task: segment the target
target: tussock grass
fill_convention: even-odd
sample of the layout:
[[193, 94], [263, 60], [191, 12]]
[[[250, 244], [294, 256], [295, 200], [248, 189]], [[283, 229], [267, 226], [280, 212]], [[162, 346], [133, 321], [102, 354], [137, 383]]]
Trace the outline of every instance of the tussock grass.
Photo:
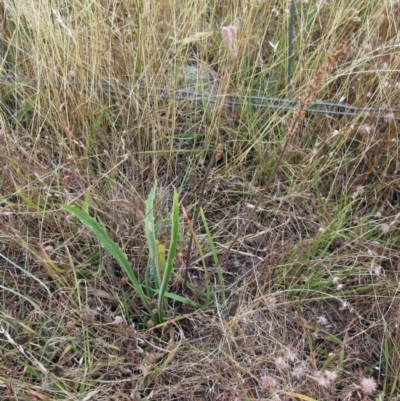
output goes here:
[[[398, 99], [399, 95], [399, 2], [381, 1], [296, 2], [293, 49], [293, 71], [288, 71], [289, 4], [278, 1], [78, 1], [12, 1], [2, 2], [0, 88], [1, 191], [0, 196], [0, 298], [0, 395], [2, 399], [34, 400], [296, 400], [341, 400], [398, 399], [400, 355], [399, 346], [399, 181]], [[359, 107], [354, 115], [304, 113], [297, 125], [295, 111], [251, 106], [250, 95], [293, 100], [305, 95], [318, 70], [342, 41], [348, 44], [343, 60], [333, 64], [311, 99]], [[188, 244], [190, 239], [189, 218], [193, 223], [194, 241], [185, 289]], [[67, 210], [97, 221], [93, 232]], [[219, 144], [225, 145], [221, 157], [202, 180]], [[171, 210], [180, 203], [179, 226], [172, 224]], [[114, 250], [110, 255], [95, 231], [107, 237]], [[238, 105], [228, 105], [227, 95], [237, 94]], [[194, 219], [201, 190], [202, 197], [200, 219]], [[204, 94], [196, 98], [182, 94], [182, 90]], [[159, 278], [148, 278], [152, 262]], [[170, 247], [171, 231], [178, 248]], [[221, 259], [239, 232], [229, 253]], [[170, 280], [163, 280], [164, 267]], [[159, 187], [150, 199], [156, 181]]]

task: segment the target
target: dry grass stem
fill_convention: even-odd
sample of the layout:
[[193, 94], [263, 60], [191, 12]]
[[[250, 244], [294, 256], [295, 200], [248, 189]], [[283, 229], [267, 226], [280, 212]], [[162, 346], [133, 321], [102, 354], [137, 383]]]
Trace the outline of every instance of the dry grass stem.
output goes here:
[[[400, 369], [399, 292], [400, 146], [399, 137], [400, 57], [400, 2], [391, 0], [296, 1], [292, 23], [285, 2], [249, 0], [67, 1], [19, 1], [2, 2], [0, 6], [0, 399], [43, 401], [64, 400], [207, 401], [312, 399], [322, 401], [398, 400]], [[291, 88], [299, 100], [287, 99], [289, 68]], [[289, 46], [293, 49], [290, 69], [288, 65]]]

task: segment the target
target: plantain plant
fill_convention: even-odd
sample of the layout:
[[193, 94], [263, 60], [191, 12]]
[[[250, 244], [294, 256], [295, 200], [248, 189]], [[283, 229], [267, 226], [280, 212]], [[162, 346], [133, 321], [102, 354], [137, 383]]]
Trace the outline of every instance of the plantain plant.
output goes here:
[[[167, 306], [166, 298], [172, 299], [179, 302], [187, 304], [192, 302], [187, 298], [168, 292], [168, 284], [173, 274], [173, 266], [176, 255], [179, 236], [179, 204], [178, 193], [174, 193], [172, 210], [170, 218], [171, 224], [170, 242], [166, 261], [165, 258], [165, 250], [156, 237], [154, 212], [153, 212], [157, 183], [156, 181], [145, 203], [146, 207], [146, 216], [144, 220], [146, 239], [149, 252], [149, 261], [144, 281], [136, 275], [126, 256], [118, 244], [112, 240], [105, 229], [101, 226], [97, 220], [88, 214], [88, 212], [77, 206], [73, 205], [62, 205], [63, 209], [78, 219], [92, 231], [105, 249], [114, 257], [129, 279], [134, 289], [139, 296], [152, 321], [157, 324], [164, 322], [164, 313]], [[157, 301], [157, 308], [152, 307], [154, 297]]]

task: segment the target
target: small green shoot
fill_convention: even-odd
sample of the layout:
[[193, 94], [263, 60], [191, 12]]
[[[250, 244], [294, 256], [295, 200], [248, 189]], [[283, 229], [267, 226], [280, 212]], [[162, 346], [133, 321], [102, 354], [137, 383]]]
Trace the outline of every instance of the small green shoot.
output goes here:
[[144, 222], [145, 224], [145, 232], [147, 244], [149, 252], [149, 261], [146, 273], [146, 283], [149, 288], [155, 287], [156, 289], [160, 288], [161, 277], [161, 273], [159, 264], [157, 242], [155, 230], [155, 220], [153, 211], [154, 209], [155, 195], [157, 186], [157, 182], [155, 182], [145, 202], [146, 209]]
[[221, 268], [218, 264], [218, 256], [214, 241], [207, 222], [204, 212], [202, 208], [200, 208], [200, 213], [202, 220], [204, 226], [206, 231], [207, 237], [211, 250], [213, 257], [214, 262], [217, 267], [217, 271], [218, 279], [221, 291], [221, 298], [222, 305], [225, 305], [226, 301], [226, 297], [224, 285], [224, 281], [223, 274]]
[[[76, 217], [92, 231], [105, 249], [107, 249], [119, 264], [125, 273], [129, 278], [134, 288], [151, 316], [152, 320], [158, 323], [162, 323], [165, 308], [164, 299], [168, 298], [185, 303], [191, 302], [183, 297], [167, 292], [170, 279], [173, 273], [173, 266], [176, 254], [179, 236], [179, 201], [177, 192], [174, 194], [172, 211], [171, 216], [171, 236], [167, 260], [165, 261], [165, 256], [160, 254], [158, 241], [155, 234], [155, 221], [153, 211], [155, 195], [157, 183], [155, 183], [145, 203], [146, 207], [145, 228], [147, 243], [149, 250], [149, 262], [146, 274], [146, 281], [143, 285], [136, 276], [131, 266], [122, 250], [109, 236], [103, 227], [92, 217], [87, 214], [87, 212], [75, 206], [69, 205], [62, 205], [62, 208]], [[157, 294], [158, 302], [157, 301], [158, 308], [156, 314], [148, 301], [153, 293]], [[149, 290], [147, 296], [144, 291], [145, 287]]]
[[[158, 301], [159, 321], [163, 321], [163, 302], [166, 291], [171, 277], [173, 273], [173, 264], [175, 259], [177, 248], [179, 236], [179, 204], [178, 195], [175, 191], [173, 199], [173, 203], [171, 217], [172, 226], [171, 231], [171, 237], [167, 260], [164, 271], [160, 273], [162, 281], [161, 282], [160, 291], [158, 297]], [[161, 266], [161, 263], [158, 264]]]

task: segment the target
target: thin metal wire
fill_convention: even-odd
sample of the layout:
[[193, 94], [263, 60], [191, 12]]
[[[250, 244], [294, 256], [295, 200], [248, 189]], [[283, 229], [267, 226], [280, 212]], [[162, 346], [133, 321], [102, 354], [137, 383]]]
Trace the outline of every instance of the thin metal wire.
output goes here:
[[[223, 96], [226, 105], [241, 107], [251, 107], [287, 111], [291, 111], [298, 105], [298, 100], [269, 97], [258, 95], [223, 94], [201, 93], [188, 89], [175, 90], [166, 88], [150, 87], [138, 84], [134, 84], [130, 85], [117, 82], [115, 84], [101, 81], [97, 83], [91, 82], [60, 82], [56, 83], [61, 87], [78, 87], [99, 88], [106, 96], [116, 95], [116, 90], [112, 88], [117, 88], [127, 95], [131, 95], [135, 89], [139, 89], [140, 96], [144, 97], [151, 93], [156, 93], [158, 98], [162, 99], [174, 97], [177, 100], [189, 100], [195, 102], [217, 103]], [[378, 118], [388, 118], [389, 113], [393, 120], [400, 121], [400, 110], [388, 108], [360, 107], [352, 106], [342, 103], [335, 103], [323, 101], [315, 101], [307, 111], [307, 113], [343, 116], [358, 116]], [[0, 75], [0, 85], [4, 84], [8, 86], [19, 84], [32, 85], [37, 85], [36, 81], [23, 76]]]

